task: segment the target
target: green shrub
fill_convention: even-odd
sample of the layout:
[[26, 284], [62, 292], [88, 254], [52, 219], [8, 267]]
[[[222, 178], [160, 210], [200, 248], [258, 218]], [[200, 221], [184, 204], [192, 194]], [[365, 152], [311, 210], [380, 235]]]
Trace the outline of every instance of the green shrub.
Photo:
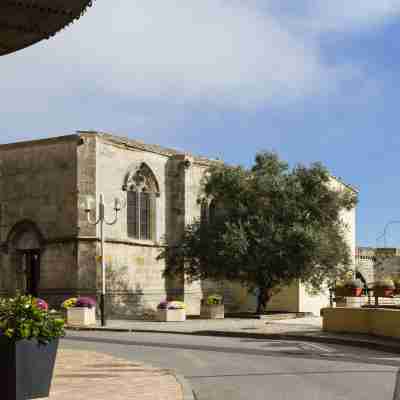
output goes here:
[[0, 299], [0, 335], [4, 335], [14, 341], [26, 339], [30, 340], [35, 339], [41, 344], [46, 344], [54, 339], [65, 335], [64, 326], [64, 320], [51, 317], [47, 310], [40, 308], [37, 304], [36, 299], [31, 296], [22, 295], [18, 295], [13, 298]]
[[395, 284], [394, 284], [393, 280], [389, 279], [383, 279], [381, 280], [376, 281], [373, 283], [373, 287], [380, 288], [393, 289], [395, 288]]

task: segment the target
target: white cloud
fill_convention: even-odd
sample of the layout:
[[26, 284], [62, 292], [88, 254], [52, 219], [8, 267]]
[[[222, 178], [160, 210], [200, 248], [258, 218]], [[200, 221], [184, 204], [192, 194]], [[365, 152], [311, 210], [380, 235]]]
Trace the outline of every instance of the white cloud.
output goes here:
[[328, 66], [321, 56], [317, 35], [310, 35], [316, 28], [320, 31], [347, 29], [351, 26], [373, 23], [398, 14], [400, 7], [399, 1], [381, 1], [309, 0], [299, 1], [295, 10], [282, 0], [260, 1], [194, 0], [114, 0], [110, 1], [96, 1], [94, 6], [82, 19], [54, 38], [16, 54], [0, 58], [0, 81], [3, 103], [0, 110], [10, 112], [22, 108], [40, 111], [48, 109], [53, 102], [68, 98], [90, 92], [105, 96], [120, 96], [124, 98], [164, 101], [178, 105], [193, 101], [233, 107], [253, 107], [269, 102], [282, 102], [336, 89], [353, 74], [360, 76], [361, 72], [353, 65]]

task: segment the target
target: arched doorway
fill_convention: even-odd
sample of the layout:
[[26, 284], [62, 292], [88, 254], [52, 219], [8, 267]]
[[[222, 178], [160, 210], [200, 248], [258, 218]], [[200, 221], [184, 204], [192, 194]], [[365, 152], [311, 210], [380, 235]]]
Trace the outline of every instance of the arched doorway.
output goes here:
[[37, 297], [39, 296], [40, 283], [41, 255], [43, 250], [44, 240], [42, 234], [34, 223], [30, 221], [22, 221], [14, 226], [10, 232], [7, 239], [7, 245], [11, 263], [10, 267], [15, 270], [15, 287], [19, 292]]

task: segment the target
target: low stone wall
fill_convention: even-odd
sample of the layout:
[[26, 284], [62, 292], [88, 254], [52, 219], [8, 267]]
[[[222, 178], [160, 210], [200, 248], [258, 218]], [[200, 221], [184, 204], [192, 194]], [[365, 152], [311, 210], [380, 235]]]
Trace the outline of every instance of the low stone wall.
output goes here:
[[400, 338], [400, 310], [393, 309], [371, 308], [353, 308], [338, 307], [334, 308], [325, 308], [320, 311], [323, 318], [323, 330], [329, 332], [352, 333], [361, 333], [394, 338]]

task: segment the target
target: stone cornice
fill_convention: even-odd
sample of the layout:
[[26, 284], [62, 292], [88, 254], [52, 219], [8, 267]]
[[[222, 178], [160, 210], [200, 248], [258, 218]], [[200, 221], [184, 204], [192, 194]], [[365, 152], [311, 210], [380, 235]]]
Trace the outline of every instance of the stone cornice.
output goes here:
[[80, 138], [79, 135], [74, 134], [72, 135], [67, 135], [49, 138], [40, 139], [27, 141], [23, 141], [12, 143], [0, 144], [0, 151], [18, 148], [37, 146], [49, 145], [56, 144], [61, 142], [65, 142], [74, 141], [78, 142]]
[[[162, 248], [166, 246], [159, 243], [148, 241], [134, 240], [114, 238], [105, 238], [105, 243], [116, 244], [122, 244], [132, 246], [147, 247], [158, 248]], [[62, 237], [50, 239], [46, 240], [46, 244], [55, 244], [77, 242], [96, 242], [100, 243], [100, 238], [93, 236], [65, 236], [67, 237]]]

